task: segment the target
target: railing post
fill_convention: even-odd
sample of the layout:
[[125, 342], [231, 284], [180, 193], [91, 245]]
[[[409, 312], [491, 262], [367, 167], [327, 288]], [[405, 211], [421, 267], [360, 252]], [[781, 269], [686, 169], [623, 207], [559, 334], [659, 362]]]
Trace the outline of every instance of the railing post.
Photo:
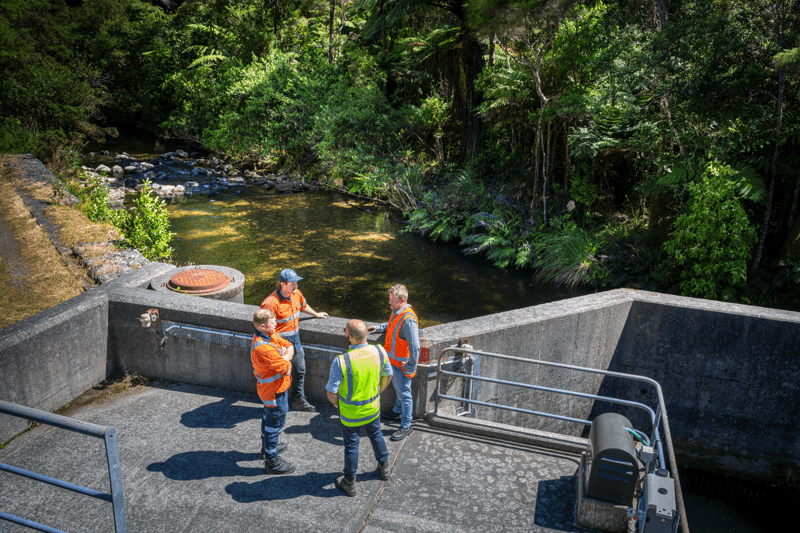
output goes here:
[[108, 429], [104, 436], [108, 466], [115, 527], [116, 533], [127, 533], [125, 510], [121, 478], [121, 470], [115, 429], [113, 427]]

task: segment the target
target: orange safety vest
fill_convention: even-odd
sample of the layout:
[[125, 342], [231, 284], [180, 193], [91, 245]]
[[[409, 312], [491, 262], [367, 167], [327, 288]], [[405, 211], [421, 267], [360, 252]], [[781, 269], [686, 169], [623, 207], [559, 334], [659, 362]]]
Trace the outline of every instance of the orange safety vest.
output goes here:
[[251, 346], [251, 359], [253, 366], [253, 373], [256, 378], [258, 395], [266, 407], [276, 407], [276, 394], [286, 391], [291, 383], [291, 364], [282, 357], [282, 351], [292, 344], [275, 333], [267, 340], [255, 333]]
[[300, 312], [305, 309], [307, 305], [303, 296], [299, 289], [287, 299], [278, 294], [277, 290], [272, 293], [261, 303], [260, 307], [269, 309], [274, 312], [277, 321], [276, 332], [283, 335], [294, 335], [299, 333], [299, 320]]
[[[389, 354], [390, 361], [392, 365], [399, 368], [401, 364], [408, 362], [410, 355], [409, 347], [407, 342], [399, 337], [399, 332], [403, 323], [408, 319], [412, 319], [418, 323], [417, 316], [409, 304], [404, 312], [397, 314], [393, 314], [388, 323], [385, 336], [384, 347]], [[403, 374], [412, 379], [416, 375], [416, 371], [411, 374]]]

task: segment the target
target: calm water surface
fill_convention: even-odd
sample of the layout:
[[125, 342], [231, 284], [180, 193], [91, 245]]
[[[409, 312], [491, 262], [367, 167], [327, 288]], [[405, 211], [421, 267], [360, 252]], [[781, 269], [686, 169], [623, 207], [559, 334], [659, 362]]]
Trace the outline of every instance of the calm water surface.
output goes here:
[[457, 246], [434, 243], [415, 234], [402, 233], [405, 225], [395, 220], [400, 215], [377, 204], [330, 192], [270, 195], [255, 186], [242, 195], [210, 202], [207, 198], [192, 198], [169, 207], [172, 230], [178, 234], [173, 242], [175, 261], [179, 263], [214, 264], [235, 268], [245, 274], [245, 303], [258, 304], [274, 289], [278, 274], [284, 268], [294, 268], [303, 279], [299, 286], [313, 309], [342, 317], [355, 317], [370, 321], [384, 321], [389, 311], [387, 289], [398, 282], [407, 285], [410, 294], [409, 300], [419, 315], [423, 327], [564, 299], [586, 293], [534, 283], [530, 271], [499, 270], [479, 258], [465, 257]]

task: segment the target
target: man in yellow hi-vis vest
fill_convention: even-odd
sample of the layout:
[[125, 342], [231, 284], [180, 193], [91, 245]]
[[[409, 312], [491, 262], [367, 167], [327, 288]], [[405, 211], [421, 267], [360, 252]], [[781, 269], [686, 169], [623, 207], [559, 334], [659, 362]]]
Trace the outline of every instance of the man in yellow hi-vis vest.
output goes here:
[[338, 408], [345, 448], [344, 475], [336, 480], [336, 485], [349, 496], [355, 496], [356, 492], [355, 484], [359, 450], [359, 430], [364, 426], [379, 465], [380, 476], [384, 481], [389, 478], [388, 453], [380, 424], [380, 394], [388, 385], [392, 378], [392, 369], [387, 353], [382, 347], [366, 344], [367, 328], [363, 321], [354, 319], [349, 321], [344, 332], [350, 346], [348, 351], [336, 357], [331, 364], [329, 379], [326, 389], [329, 401]]

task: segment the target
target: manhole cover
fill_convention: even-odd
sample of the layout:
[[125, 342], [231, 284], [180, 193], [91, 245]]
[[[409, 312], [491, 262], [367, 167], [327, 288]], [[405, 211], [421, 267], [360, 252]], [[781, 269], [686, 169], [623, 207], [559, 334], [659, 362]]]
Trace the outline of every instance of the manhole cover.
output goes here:
[[224, 288], [230, 284], [231, 280], [223, 273], [215, 270], [207, 269], [190, 269], [178, 273], [171, 277], [167, 285], [170, 290], [182, 293], [191, 294], [205, 294], [214, 292]]

